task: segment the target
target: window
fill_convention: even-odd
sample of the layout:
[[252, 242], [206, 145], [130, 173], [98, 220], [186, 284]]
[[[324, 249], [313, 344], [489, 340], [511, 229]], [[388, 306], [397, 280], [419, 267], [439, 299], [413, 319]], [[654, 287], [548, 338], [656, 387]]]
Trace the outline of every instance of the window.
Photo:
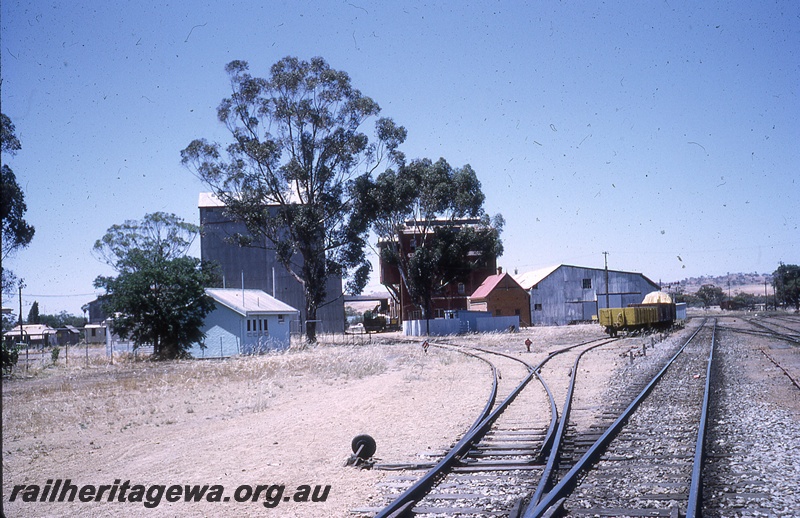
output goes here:
[[268, 330], [268, 321], [267, 319], [263, 319], [263, 331], [266, 333]]
[[247, 331], [250, 332], [251, 330], [251, 322], [248, 318], [247, 323]]
[[278, 322], [280, 323], [284, 323], [284, 315], [278, 315]]
[[521, 310], [519, 309], [515, 309], [515, 316], [520, 316], [521, 314]]
[[591, 289], [592, 287], [592, 282], [591, 278], [586, 278], [588, 279], [583, 279], [582, 284], [583, 289]]
[[495, 316], [501, 316], [502, 312], [500, 309], [496, 309], [495, 312]]
[[465, 287], [464, 283], [458, 283], [458, 293], [462, 295], [465, 294]]
[[535, 303], [534, 306], [534, 310], [537, 311], [542, 311], [542, 304], [538, 303]]
[[96, 336], [96, 328], [92, 328], [91, 331], [91, 336], [94, 337]]

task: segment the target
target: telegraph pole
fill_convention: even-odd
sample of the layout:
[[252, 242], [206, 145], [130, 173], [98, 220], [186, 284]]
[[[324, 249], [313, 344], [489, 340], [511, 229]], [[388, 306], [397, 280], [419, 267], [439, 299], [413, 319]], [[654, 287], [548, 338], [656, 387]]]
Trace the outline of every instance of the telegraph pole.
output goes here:
[[20, 280], [19, 285], [19, 316], [18, 321], [19, 319], [20, 335], [20, 342], [23, 336], [22, 334], [23, 330], [22, 315], [22, 291], [24, 286], [25, 286], [22, 280]]
[[[24, 336], [22, 317], [22, 290], [26, 286], [21, 278], [19, 281], [19, 319], [18, 317], [20, 333], [19, 339], [22, 344]], [[25, 369], [27, 374], [28, 369], [29, 357], [29, 348], [26, 344], [26, 362]]]
[[607, 250], [603, 252], [604, 258], [605, 268], [606, 302], [606, 308], [610, 308], [609, 287], [609, 279], [607, 259], [608, 254]]
[[764, 310], [766, 311], [767, 309], [768, 301], [767, 282], [769, 281], [765, 280], [764, 282], [765, 290], [765, 306]]

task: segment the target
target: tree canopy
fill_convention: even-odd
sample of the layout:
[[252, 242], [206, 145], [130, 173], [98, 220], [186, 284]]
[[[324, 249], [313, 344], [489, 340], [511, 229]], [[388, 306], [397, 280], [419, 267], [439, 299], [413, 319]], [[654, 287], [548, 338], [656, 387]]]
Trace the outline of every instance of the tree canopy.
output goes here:
[[39, 322], [54, 328], [63, 328], [69, 325], [79, 328], [84, 327], [86, 322], [83, 316], [74, 315], [69, 313], [65, 310], [63, 310], [56, 314], [39, 314]]
[[[404, 158], [397, 148], [405, 139], [406, 131], [387, 118], [378, 118], [380, 106], [353, 86], [347, 73], [333, 69], [320, 57], [306, 61], [287, 56], [274, 64], [267, 78], [251, 76], [247, 62], [234, 60], [226, 66], [233, 93], [219, 104], [217, 115], [231, 133], [233, 142], [226, 147], [198, 138], [181, 152], [182, 160], [226, 205], [228, 213], [246, 225], [249, 236], [241, 236], [240, 244], [264, 243], [276, 253], [278, 260], [303, 287], [305, 293], [306, 333], [308, 341], [316, 341], [316, 309], [326, 302], [325, 284], [329, 276], [348, 277], [348, 291], [359, 293], [367, 283], [370, 267], [365, 254], [368, 222], [354, 216], [351, 186], [356, 175], [372, 172], [383, 163], [401, 164]], [[368, 137], [362, 128], [371, 120], [375, 121], [373, 138]]]
[[697, 291], [696, 295], [702, 302], [705, 307], [714, 305], [718, 305], [727, 297], [722, 289], [722, 288], [709, 284], [704, 284]]
[[193, 343], [200, 341], [204, 336], [201, 330], [205, 317], [214, 307], [214, 301], [205, 295], [204, 288], [217, 280], [214, 269], [196, 258], [183, 256], [193, 237], [188, 233], [192, 227], [175, 216], [157, 213], [147, 215], [141, 222], [131, 221], [109, 228], [107, 234], [96, 243], [95, 249], [101, 257], [106, 257], [119, 274], [115, 277], [98, 276], [94, 283], [95, 287], [104, 289], [106, 293], [101, 297], [104, 311], [114, 316], [113, 330], [123, 338], [132, 340], [135, 347], [152, 343], [156, 359], [182, 358]]
[[100, 259], [119, 271], [121, 266], [133, 250], [138, 250], [150, 256], [152, 261], [170, 260], [183, 256], [188, 250], [199, 231], [199, 227], [195, 225], [184, 221], [174, 214], [161, 212], [146, 214], [141, 221], [127, 220], [121, 224], [116, 224], [109, 228], [104, 236], [96, 241], [93, 248], [93, 253]]
[[[378, 175], [374, 181], [369, 175], [362, 175], [356, 183], [359, 217], [370, 222], [379, 240], [379, 254], [384, 263], [397, 268], [402, 282], [415, 305], [421, 309], [425, 318], [430, 318], [432, 299], [434, 292], [447, 284], [465, 279], [473, 269], [486, 266], [488, 260], [499, 257], [503, 250], [500, 236], [504, 223], [501, 214], [491, 218], [485, 213], [483, 206], [485, 198], [475, 171], [468, 165], [458, 168], [451, 167], [444, 158], [434, 162], [428, 159], [420, 159], [401, 165], [397, 171], [388, 170]], [[403, 249], [402, 234], [413, 235], [414, 244], [412, 252]], [[399, 287], [388, 286], [397, 300]]]
[[[2, 264], [14, 252], [29, 245], [35, 233], [35, 228], [24, 219], [27, 208], [24, 195], [11, 168], [5, 163], [1, 166], [0, 205], [0, 218], [2, 222]], [[0, 150], [13, 156], [21, 148], [21, 144], [15, 134], [15, 127], [10, 118], [4, 114], [0, 114]], [[12, 272], [3, 266], [0, 266], [2, 270], [2, 294], [7, 294], [13, 289], [16, 278]]]
[[29, 311], [27, 319], [27, 324], [38, 324], [42, 323], [40, 319], [39, 308], [38, 301], [34, 301]]
[[800, 266], [796, 265], [789, 265], [781, 263], [773, 274], [773, 285], [777, 299], [786, 305], [793, 306], [796, 310], [800, 309]]

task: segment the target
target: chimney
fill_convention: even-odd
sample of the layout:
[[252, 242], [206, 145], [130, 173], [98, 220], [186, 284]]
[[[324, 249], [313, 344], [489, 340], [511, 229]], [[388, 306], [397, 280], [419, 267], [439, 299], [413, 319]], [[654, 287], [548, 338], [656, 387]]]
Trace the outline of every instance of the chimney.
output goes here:
[[497, 269], [497, 274], [500, 275], [503, 273], [502, 267], [498, 266]]

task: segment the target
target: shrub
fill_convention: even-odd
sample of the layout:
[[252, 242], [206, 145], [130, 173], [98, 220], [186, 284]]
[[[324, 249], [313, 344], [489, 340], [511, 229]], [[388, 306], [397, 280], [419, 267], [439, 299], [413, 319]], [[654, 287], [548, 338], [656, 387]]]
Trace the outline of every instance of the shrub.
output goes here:
[[14, 366], [17, 364], [19, 356], [19, 347], [15, 344], [10, 344], [6, 342], [2, 342], [2, 370], [3, 374], [10, 374]]

